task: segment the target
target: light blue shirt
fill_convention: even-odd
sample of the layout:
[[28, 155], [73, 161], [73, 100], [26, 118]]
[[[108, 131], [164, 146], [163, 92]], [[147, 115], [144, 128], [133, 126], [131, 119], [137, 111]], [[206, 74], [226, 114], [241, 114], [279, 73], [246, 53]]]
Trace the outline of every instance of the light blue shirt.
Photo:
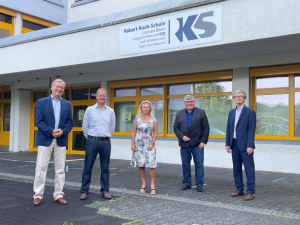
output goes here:
[[88, 137], [88, 135], [96, 137], [111, 137], [115, 130], [116, 123], [116, 119], [115, 115], [114, 110], [106, 105], [103, 109], [100, 109], [98, 105], [96, 104], [91, 106], [86, 109], [83, 119], [82, 129], [86, 138]]
[[56, 129], [60, 128], [57, 126], [59, 126], [60, 118], [61, 106], [61, 102], [62, 98], [60, 97], [61, 98], [57, 100], [53, 97], [52, 93], [51, 95], [52, 103], [54, 111], [55, 121], [55, 129]]
[[234, 130], [233, 138], [236, 139], [236, 127], [241, 113], [243, 108], [244, 108], [244, 103], [242, 106], [238, 108], [236, 107], [235, 117], [235, 121]]

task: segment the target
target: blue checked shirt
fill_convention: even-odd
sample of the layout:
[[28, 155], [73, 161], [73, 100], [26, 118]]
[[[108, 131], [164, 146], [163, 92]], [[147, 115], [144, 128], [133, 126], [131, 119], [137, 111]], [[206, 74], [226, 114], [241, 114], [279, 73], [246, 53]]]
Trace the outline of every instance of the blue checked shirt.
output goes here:
[[244, 103], [241, 107], [237, 108], [236, 109], [235, 116], [235, 120], [234, 131], [233, 138], [237, 139], [236, 138], [236, 127], [241, 113], [244, 106]]
[[60, 120], [61, 104], [61, 99], [63, 98], [59, 97], [61, 98], [57, 100], [53, 97], [52, 93], [51, 95], [52, 103], [54, 112], [55, 120], [55, 129], [58, 129], [59, 127], [58, 128]]
[[111, 137], [115, 130], [116, 122], [115, 114], [114, 110], [106, 105], [103, 109], [100, 109], [98, 105], [96, 104], [87, 108], [84, 115], [82, 127], [84, 134], [85, 137], [88, 138], [88, 135], [96, 137]]

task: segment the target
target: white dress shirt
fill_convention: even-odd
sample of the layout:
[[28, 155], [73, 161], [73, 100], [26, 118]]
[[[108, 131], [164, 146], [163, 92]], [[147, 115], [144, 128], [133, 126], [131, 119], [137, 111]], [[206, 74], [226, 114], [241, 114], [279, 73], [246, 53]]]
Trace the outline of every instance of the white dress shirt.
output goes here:
[[82, 127], [84, 134], [85, 137], [88, 138], [88, 135], [96, 137], [111, 137], [115, 130], [116, 123], [116, 119], [114, 110], [106, 105], [103, 109], [100, 109], [97, 103], [96, 104], [87, 108], [84, 115]]

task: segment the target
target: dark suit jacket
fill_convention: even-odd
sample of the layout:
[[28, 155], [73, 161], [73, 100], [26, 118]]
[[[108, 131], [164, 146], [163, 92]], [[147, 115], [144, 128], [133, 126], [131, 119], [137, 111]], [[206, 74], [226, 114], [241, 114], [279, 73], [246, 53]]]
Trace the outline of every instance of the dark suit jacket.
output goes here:
[[[191, 146], [193, 147], [198, 146], [202, 142], [206, 144], [207, 144], [209, 133], [209, 124], [204, 110], [195, 107], [194, 109], [193, 116], [189, 132], [188, 130], [186, 114], [186, 109], [181, 110], [176, 113], [176, 115], [173, 127], [175, 133], [178, 138], [179, 142], [179, 146], [183, 147], [187, 147]], [[187, 142], [186, 142], [182, 140], [183, 136], [188, 136], [191, 140]]]
[[[38, 100], [37, 102], [35, 116], [35, 122], [38, 128], [36, 146], [49, 146], [52, 142], [53, 138], [52, 133], [55, 127], [55, 120], [54, 111], [51, 98], [50, 96]], [[61, 104], [60, 119], [59, 126], [63, 131], [63, 135], [59, 138], [57, 138], [57, 146], [63, 147], [68, 145], [68, 134], [73, 127], [73, 120], [71, 104], [69, 101], [62, 99]]]
[[[240, 151], [247, 151], [247, 147], [252, 148], [254, 149], [255, 147], [254, 141], [256, 124], [256, 115], [254, 110], [245, 106], [244, 107], [240, 115], [236, 128], [236, 139], [238, 147]], [[228, 121], [227, 123], [226, 142], [226, 146], [230, 146], [231, 149], [232, 147], [233, 135], [234, 131], [235, 117], [236, 109], [232, 109], [229, 113]]]

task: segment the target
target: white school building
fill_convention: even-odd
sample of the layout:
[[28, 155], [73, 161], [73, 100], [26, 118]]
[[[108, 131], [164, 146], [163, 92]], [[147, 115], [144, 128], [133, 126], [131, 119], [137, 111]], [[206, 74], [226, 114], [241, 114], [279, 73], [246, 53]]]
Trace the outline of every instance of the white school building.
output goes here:
[[63, 97], [71, 102], [73, 111], [74, 127], [69, 135], [68, 154], [84, 154], [85, 139], [81, 128], [83, 115], [86, 108], [96, 103], [95, 96], [96, 90], [100, 87], [107, 89], [108, 93], [107, 104], [115, 110], [117, 122], [116, 130], [112, 138], [112, 159], [130, 159], [132, 123], [141, 100], [151, 100], [155, 109], [155, 116], [158, 122], [158, 137], [156, 143], [158, 162], [171, 163], [181, 163], [180, 152], [177, 139], [173, 131], [173, 124], [176, 112], [184, 107], [183, 97], [188, 94], [194, 95], [197, 106], [205, 110], [210, 124], [210, 135], [208, 143], [205, 147], [204, 166], [232, 168], [232, 156], [225, 151], [225, 136], [228, 113], [235, 106], [232, 96], [235, 90], [241, 89], [247, 92], [246, 106], [253, 108], [257, 116], [255, 160], [256, 170], [293, 173], [300, 173], [300, 16], [300, 0], [263, 0], [130, 0], [0, 0], [0, 145], [9, 145], [9, 151], [38, 151], [35, 142], [37, 128], [34, 123], [35, 106], [38, 99], [49, 95], [49, 88], [54, 79], [59, 78], [65, 80], [67, 87]]

